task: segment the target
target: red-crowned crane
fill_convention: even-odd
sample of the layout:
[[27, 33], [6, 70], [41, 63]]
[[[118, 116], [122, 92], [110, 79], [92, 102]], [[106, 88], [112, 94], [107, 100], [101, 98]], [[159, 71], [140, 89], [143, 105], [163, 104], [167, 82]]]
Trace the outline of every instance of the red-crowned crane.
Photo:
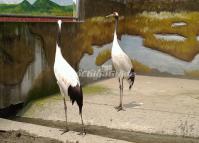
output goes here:
[[117, 12], [113, 12], [113, 13], [105, 17], [114, 17], [115, 19], [115, 24], [114, 37], [113, 41], [111, 54], [112, 62], [117, 74], [119, 80], [120, 96], [120, 102], [118, 107], [115, 108], [119, 111], [121, 110], [125, 111], [123, 107], [123, 80], [126, 79], [129, 83], [129, 89], [131, 89], [134, 83], [135, 75], [134, 69], [132, 64], [131, 60], [121, 48], [118, 42], [117, 37], [117, 30], [119, 18], [119, 14]]
[[81, 118], [82, 126], [82, 132], [79, 134], [86, 134], [83, 120], [82, 116], [83, 98], [83, 94], [79, 79], [77, 74], [73, 68], [70, 65], [64, 58], [62, 55], [61, 50], [61, 27], [62, 21], [60, 20], [58, 20], [58, 33], [56, 46], [56, 50], [54, 66], [54, 73], [57, 80], [57, 83], [60, 89], [61, 94], [63, 98], [64, 104], [65, 115], [66, 121], [66, 125], [65, 129], [62, 134], [69, 131], [67, 121], [67, 113], [66, 96], [69, 96], [72, 103], [73, 105], [75, 101], [76, 102], [79, 108], [79, 113]]

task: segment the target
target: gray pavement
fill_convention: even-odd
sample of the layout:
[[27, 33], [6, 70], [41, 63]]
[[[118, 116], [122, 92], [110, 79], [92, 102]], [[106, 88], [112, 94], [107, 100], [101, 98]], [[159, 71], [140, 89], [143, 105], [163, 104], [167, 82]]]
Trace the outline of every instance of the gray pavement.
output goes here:
[[[85, 93], [84, 98], [83, 117], [86, 125], [101, 126], [113, 129], [132, 131], [162, 135], [182, 136], [199, 138], [199, 80], [182, 79], [161, 77], [143, 76], [137, 76], [133, 88], [129, 92], [127, 83], [125, 81], [124, 98], [124, 106], [126, 111], [117, 112], [114, 108], [119, 102], [119, 91], [117, 78], [100, 81], [89, 86], [94, 88], [101, 87], [107, 89], [102, 92]], [[36, 101], [25, 108], [18, 116], [47, 120], [60, 121], [65, 121], [64, 115], [63, 102], [60, 96], [53, 96], [51, 97]], [[78, 114], [78, 108], [75, 104], [73, 107], [69, 101], [67, 102], [68, 108], [68, 121], [74, 123], [80, 124], [80, 118]]]
[[[88, 134], [84, 136], [78, 135], [78, 133], [76, 132], [70, 131], [65, 134], [61, 135], [62, 132], [59, 129], [36, 125], [25, 123], [17, 122], [4, 119], [1, 119], [0, 117], [0, 130], [3, 131], [21, 131], [26, 132], [35, 136], [39, 137], [43, 137], [51, 139], [55, 139], [59, 141], [61, 141], [65, 143], [67, 142], [68, 143], [128, 143], [130, 142], [107, 138]], [[10, 142], [17, 142], [17, 139], [13, 141], [7, 141]], [[0, 141], [1, 143], [1, 139]]]

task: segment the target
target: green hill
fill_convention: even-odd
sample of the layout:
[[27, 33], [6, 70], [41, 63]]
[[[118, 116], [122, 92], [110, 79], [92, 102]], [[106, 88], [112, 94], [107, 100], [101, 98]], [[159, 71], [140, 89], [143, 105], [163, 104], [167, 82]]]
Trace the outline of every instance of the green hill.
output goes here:
[[52, 9], [62, 9], [62, 7], [55, 3], [49, 0], [37, 0], [33, 5], [37, 10], [38, 11], [45, 11], [43, 12], [50, 11]]
[[34, 7], [26, 0], [25, 0], [19, 4], [15, 6], [16, 7], [10, 10], [11, 11], [18, 13], [29, 12], [30, 12], [34, 11]]
[[0, 14], [11, 14], [28, 15], [45, 16], [72, 16], [73, 12], [73, 7], [72, 5], [66, 6], [61, 6], [49, 0], [38, 0], [32, 5], [26, 0], [25, 0], [18, 4], [0, 4]]
[[23, 9], [27, 9], [32, 8], [32, 5], [26, 0], [22, 1], [19, 5], [15, 6]]
[[65, 16], [65, 13], [71, 13], [72, 15], [73, 11], [73, 7], [71, 6], [61, 6], [49, 0], [37, 0], [33, 5], [35, 8], [37, 12], [42, 13], [49, 14], [53, 14], [53, 13], [57, 15], [62, 15], [64, 14]]

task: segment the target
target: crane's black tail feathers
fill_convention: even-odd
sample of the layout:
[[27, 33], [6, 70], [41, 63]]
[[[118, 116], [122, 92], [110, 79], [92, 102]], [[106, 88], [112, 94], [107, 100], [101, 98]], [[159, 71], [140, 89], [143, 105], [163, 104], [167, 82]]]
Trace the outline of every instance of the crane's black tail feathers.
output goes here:
[[74, 102], [76, 102], [79, 108], [79, 114], [83, 113], [82, 112], [83, 102], [83, 96], [82, 87], [78, 85], [74, 87], [73, 87], [70, 85], [68, 89], [68, 96], [69, 96], [73, 106]]
[[133, 68], [131, 68], [131, 70], [129, 74], [128, 80], [130, 85], [129, 86], [129, 91], [131, 89], [134, 83], [136, 73], [135, 72]]

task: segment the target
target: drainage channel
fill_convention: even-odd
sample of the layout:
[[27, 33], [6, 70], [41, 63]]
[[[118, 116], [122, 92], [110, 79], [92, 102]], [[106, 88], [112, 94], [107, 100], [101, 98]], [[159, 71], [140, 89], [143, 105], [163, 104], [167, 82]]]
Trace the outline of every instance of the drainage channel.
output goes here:
[[[100, 126], [91, 125], [87, 125], [86, 128], [87, 133], [100, 136], [105, 137], [132, 142], [141, 143], [199, 143], [199, 138], [194, 138], [179, 136], [170, 136], [154, 134], [150, 134], [138, 132], [122, 130], [115, 129], [111, 129], [106, 127]], [[64, 128], [65, 122], [63, 121], [56, 121], [37, 119], [21, 117], [15, 117], [15, 118], [10, 119], [15, 121], [29, 123], [39, 125], [56, 128], [60, 128], [60, 129]], [[76, 123], [69, 123], [69, 126], [70, 130], [80, 132], [81, 128], [81, 125]]]

